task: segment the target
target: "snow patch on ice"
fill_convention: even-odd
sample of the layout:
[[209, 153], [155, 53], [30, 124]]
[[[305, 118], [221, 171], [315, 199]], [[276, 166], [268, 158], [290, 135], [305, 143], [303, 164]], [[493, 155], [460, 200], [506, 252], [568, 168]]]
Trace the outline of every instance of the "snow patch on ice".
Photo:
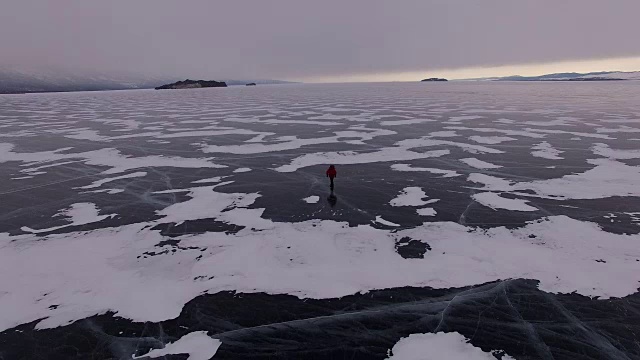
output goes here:
[[607, 139], [611, 140], [615, 138], [613, 138], [607, 135], [603, 134], [590, 133], [578, 132], [567, 131], [554, 129], [535, 129], [527, 128], [524, 130], [536, 133], [555, 134], [565, 134], [582, 137], [592, 138]]
[[210, 162], [211, 158], [194, 158], [172, 157], [160, 155], [155, 155], [140, 157], [133, 157], [121, 154], [119, 150], [112, 148], [105, 148], [98, 150], [76, 153], [67, 153], [72, 148], [62, 148], [51, 151], [33, 152], [29, 153], [13, 152], [14, 144], [0, 143], [0, 163], [14, 161], [28, 163], [24, 166], [31, 166], [41, 163], [72, 159], [82, 159], [85, 164], [89, 165], [110, 167], [102, 174], [113, 174], [120, 173], [139, 168], [156, 167], [199, 168], [224, 168], [227, 166], [215, 164]]
[[225, 176], [216, 176], [218, 177], [207, 178], [194, 181], [192, 183], [196, 184], [207, 183], [214, 183], [221, 182], [223, 178], [227, 177]]
[[95, 181], [92, 184], [80, 187], [80, 189], [90, 189], [99, 187], [106, 183], [107, 183], [123, 179], [127, 179], [146, 176], [148, 174], [145, 172], [137, 172], [129, 174], [115, 177], [113, 177], [107, 178]]
[[460, 161], [472, 167], [479, 169], [491, 169], [502, 168], [502, 166], [483, 161], [476, 158], [467, 158], [463, 159], [460, 159]]
[[519, 199], [510, 199], [502, 197], [498, 194], [491, 192], [485, 192], [472, 195], [472, 198], [479, 203], [492, 209], [501, 209], [517, 211], [537, 211], [538, 209], [534, 207], [527, 205], [528, 201]]
[[352, 151], [336, 152], [314, 153], [306, 154], [293, 159], [290, 164], [274, 168], [279, 172], [292, 172], [305, 167], [322, 164], [358, 164], [397, 161], [406, 161], [444, 156], [449, 154], [450, 150], [437, 150], [422, 152], [415, 152], [403, 147], [388, 147], [373, 152], [359, 153]]
[[[180, 190], [186, 191], [191, 199], [186, 201], [170, 205], [166, 208], [155, 212], [160, 216], [165, 216], [162, 220], [165, 223], [175, 223], [179, 224], [185, 221], [201, 219], [216, 218], [221, 221], [260, 229], [271, 226], [270, 222], [259, 218], [264, 209], [247, 209], [246, 207], [254, 203], [257, 198], [262, 195], [254, 193], [247, 194], [243, 193], [223, 193], [214, 191], [216, 187], [227, 185], [233, 182], [224, 182], [213, 186], [197, 187]], [[243, 222], [247, 219], [252, 219], [251, 223]]]
[[545, 141], [532, 147], [533, 151], [530, 153], [535, 157], [543, 158], [553, 160], [560, 160], [564, 158], [559, 156], [563, 151], [555, 149], [552, 145]]
[[430, 137], [458, 137], [459, 135], [454, 131], [434, 131], [436, 132], [431, 132], [427, 135]]
[[466, 120], [472, 120], [484, 118], [484, 116], [474, 115], [464, 115], [462, 116], [454, 116], [449, 118], [448, 121], [451, 122], [458, 122]]
[[640, 158], [640, 150], [636, 149], [614, 149], [610, 148], [607, 144], [600, 143], [596, 143], [591, 149], [594, 154], [602, 156], [611, 159], [631, 159]]
[[375, 220], [376, 222], [387, 226], [394, 227], [399, 227], [400, 225], [386, 220], [384, 219], [380, 216], [376, 216]]
[[101, 193], [112, 194], [121, 193], [125, 191], [124, 189], [102, 189], [98, 190], [94, 190], [82, 192], [79, 193]]
[[405, 187], [400, 193], [400, 194], [390, 201], [391, 206], [397, 207], [404, 206], [422, 206], [436, 201], [425, 201], [421, 199], [428, 197], [426, 193], [419, 187]]
[[380, 129], [356, 128], [351, 128], [352, 130], [335, 132], [336, 136], [326, 137], [300, 139], [295, 136], [283, 136], [278, 138], [276, 142], [265, 143], [263, 142], [254, 142], [237, 145], [214, 145], [200, 144], [201, 150], [206, 153], [250, 154], [282, 151], [296, 149], [306, 146], [322, 144], [338, 143], [346, 139], [356, 139], [361, 143], [366, 140], [370, 140], [378, 136], [392, 135], [397, 133], [395, 131]]
[[[442, 288], [466, 286], [509, 278], [539, 279], [542, 291], [569, 293], [574, 291], [587, 296], [617, 297], [635, 293], [640, 276], [638, 235], [621, 235], [605, 232], [597, 224], [579, 221], [563, 216], [553, 216], [516, 229], [502, 227], [478, 229], [451, 222], [429, 222], [417, 227], [395, 232], [364, 225], [349, 228], [348, 224], [323, 219], [296, 223], [277, 223], [261, 218], [263, 209], [236, 208], [251, 204], [260, 195], [215, 193], [212, 188], [191, 189], [189, 201], [172, 205], [161, 212], [167, 217], [158, 221], [90, 231], [40, 237], [30, 235], [10, 236], [0, 233], [0, 286], [9, 296], [0, 297], [0, 308], [5, 310], [0, 321], [0, 331], [39, 319], [38, 328], [54, 327], [110, 310], [135, 321], [161, 321], [178, 316], [184, 304], [200, 294], [224, 291], [282, 293], [311, 298], [332, 298], [375, 289], [408, 286], [427, 286]], [[184, 250], [141, 257], [145, 252], [156, 251], [158, 243], [165, 239], [158, 230], [150, 230], [155, 223], [199, 218], [209, 218], [246, 227], [235, 234], [215, 232], [177, 237]], [[395, 252], [395, 239], [406, 236], [431, 244], [432, 249], [423, 260], [406, 261]], [[396, 228], [396, 224], [377, 216], [375, 222]], [[585, 277], [585, 269], [598, 268]], [[604, 259], [607, 263], [597, 263], [593, 259]], [[463, 270], [451, 272], [452, 266]]]
[[490, 128], [475, 127], [473, 128], [469, 127], [457, 126], [447, 126], [446, 129], [457, 130], [466, 130], [478, 132], [489, 133], [500, 133], [509, 136], [520, 136], [532, 138], [543, 138], [547, 135], [539, 134], [526, 130], [527, 131], [506, 129]]
[[208, 360], [213, 357], [222, 343], [219, 339], [214, 339], [208, 336], [206, 331], [198, 331], [196, 332], [192, 332], [182, 337], [175, 342], [166, 344], [164, 348], [160, 349], [154, 349], [146, 354], [139, 356], [134, 356], [133, 359], [148, 358], [154, 358], [163, 357], [167, 355], [189, 354], [188, 360]]
[[[412, 334], [407, 337], [400, 339], [394, 346], [391, 351], [393, 355], [387, 358], [389, 360], [440, 360], [444, 359], [449, 360], [497, 360], [490, 352], [485, 352], [469, 343], [469, 340], [462, 335], [456, 332], [446, 333], [441, 332], [437, 333]], [[513, 358], [507, 355], [502, 357], [503, 360], [513, 360]]]
[[99, 210], [95, 204], [91, 203], [74, 203], [67, 209], [62, 210], [53, 216], [56, 217], [61, 216], [66, 217], [70, 224], [42, 229], [34, 229], [25, 226], [20, 229], [23, 231], [36, 234], [49, 232], [73, 226], [79, 226], [101, 221], [105, 219], [114, 217], [118, 214], [103, 215], [99, 215]]
[[310, 204], [318, 203], [319, 199], [320, 199], [319, 196], [310, 196], [302, 200]]
[[414, 167], [409, 164], [395, 164], [391, 166], [391, 169], [396, 171], [417, 172], [428, 172], [434, 174], [441, 174], [443, 178], [460, 176], [463, 174], [460, 174], [455, 171], [442, 169], [432, 168]]
[[464, 151], [476, 154], [481, 153], [490, 153], [495, 154], [504, 153], [503, 151], [496, 149], [484, 146], [465, 143], [444, 140], [440, 140], [432, 139], [428, 137], [424, 137], [417, 139], [408, 139], [397, 142], [396, 144], [402, 147], [411, 148], [425, 147], [436, 146], [446, 146], [459, 147]]
[[251, 168], [246, 168], [246, 167], [244, 168], [239, 168], [234, 170], [233, 173], [241, 173], [253, 171], [252, 170]]
[[405, 120], [388, 120], [382, 121], [381, 120], [380, 125], [385, 126], [390, 126], [407, 125], [423, 123], [428, 122], [434, 122], [437, 120], [429, 119], [407, 119]]
[[596, 132], [601, 133], [638, 133], [640, 132], [640, 128], [636, 128], [627, 126], [621, 126], [617, 128], [604, 128], [604, 127], [596, 129]]
[[482, 190], [508, 192], [516, 192], [524, 190], [533, 190], [536, 195], [525, 193], [519, 193], [524, 196], [533, 196], [552, 197], [559, 200], [568, 199], [597, 199], [615, 196], [640, 196], [640, 167], [632, 166], [610, 159], [591, 159], [586, 162], [597, 166], [582, 173], [566, 175], [560, 178], [519, 182], [514, 182], [500, 178], [482, 174], [469, 174], [468, 181], [484, 184]]
[[417, 213], [422, 216], [436, 216], [437, 213], [435, 209], [431, 208], [421, 208], [416, 210]]
[[513, 141], [517, 140], [516, 138], [503, 136], [470, 136], [469, 139], [478, 143], [487, 144], [499, 144], [503, 142], [509, 141]]

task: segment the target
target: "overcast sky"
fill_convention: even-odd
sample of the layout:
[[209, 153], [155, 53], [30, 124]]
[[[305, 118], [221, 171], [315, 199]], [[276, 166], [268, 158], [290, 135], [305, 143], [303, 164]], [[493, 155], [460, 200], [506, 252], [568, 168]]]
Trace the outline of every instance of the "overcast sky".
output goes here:
[[[364, 80], [370, 79], [405, 80], [409, 76], [456, 74], [460, 76], [492, 76], [497, 70], [527, 74], [572, 68], [572, 61], [581, 60], [589, 66], [580, 69], [619, 70], [611, 67], [640, 68], [640, 0], [255, 0], [216, 1], [212, 0], [0, 0], [0, 66], [17, 66], [39, 69], [63, 68], [142, 73], [156, 75], [218, 79], [241, 78], [264, 78], [319, 81], [347, 79]], [[613, 59], [592, 64], [595, 59]]]

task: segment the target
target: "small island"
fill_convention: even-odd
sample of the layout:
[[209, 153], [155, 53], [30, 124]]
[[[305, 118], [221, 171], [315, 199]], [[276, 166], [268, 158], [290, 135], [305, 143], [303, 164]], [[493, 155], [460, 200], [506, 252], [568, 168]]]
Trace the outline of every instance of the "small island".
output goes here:
[[251, 83], [247, 83], [246, 86], [256, 86], [256, 83], [252, 82]]
[[447, 79], [443, 78], [429, 78], [421, 80], [421, 82], [444, 82], [448, 81]]
[[186, 79], [186, 80], [160, 86], [155, 88], [156, 90], [171, 89], [186, 89], [199, 88], [222, 87], [227, 87], [227, 84], [224, 82], [220, 82], [212, 80], [211, 81], [201, 80], [194, 80]]

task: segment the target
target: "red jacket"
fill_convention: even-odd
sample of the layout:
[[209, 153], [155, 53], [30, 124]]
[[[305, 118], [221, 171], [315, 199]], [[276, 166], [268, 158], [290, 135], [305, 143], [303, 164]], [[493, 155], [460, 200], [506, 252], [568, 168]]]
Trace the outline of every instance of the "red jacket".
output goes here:
[[334, 166], [330, 166], [328, 170], [326, 172], [326, 176], [332, 179], [336, 177], [337, 177], [337, 172]]

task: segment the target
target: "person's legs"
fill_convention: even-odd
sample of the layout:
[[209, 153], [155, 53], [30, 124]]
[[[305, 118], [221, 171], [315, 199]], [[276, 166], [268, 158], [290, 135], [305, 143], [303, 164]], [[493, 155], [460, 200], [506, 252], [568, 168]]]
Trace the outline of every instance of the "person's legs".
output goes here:
[[333, 189], [334, 187], [334, 178], [332, 177], [330, 177], [330, 188]]

